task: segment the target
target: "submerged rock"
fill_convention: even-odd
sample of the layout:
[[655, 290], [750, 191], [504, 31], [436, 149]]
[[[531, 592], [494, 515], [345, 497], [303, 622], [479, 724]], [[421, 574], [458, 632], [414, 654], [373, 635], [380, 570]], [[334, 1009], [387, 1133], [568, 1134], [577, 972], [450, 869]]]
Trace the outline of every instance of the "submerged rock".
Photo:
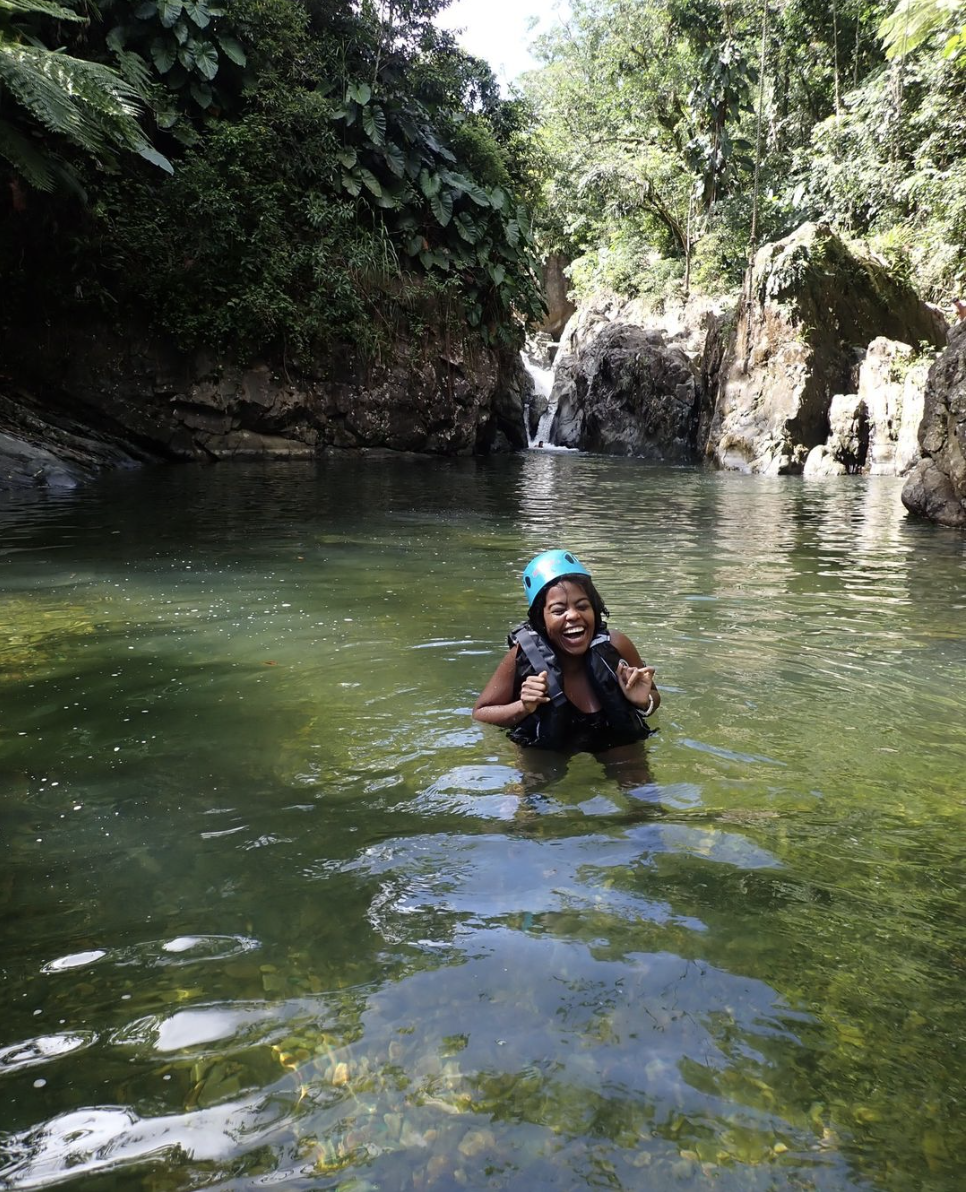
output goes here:
[[910, 512], [948, 526], [966, 528], [966, 323], [960, 323], [950, 332], [949, 345], [929, 370], [925, 388], [923, 417], [919, 429], [919, 442], [922, 458], [910, 474], [902, 493], [902, 501]]
[[941, 318], [906, 286], [892, 278], [883, 265], [852, 250], [825, 225], [806, 224], [784, 240], [763, 246], [755, 258], [749, 288], [721, 365], [714, 412], [702, 448], [720, 467], [775, 474], [801, 472], [810, 451], [828, 440], [830, 403], [834, 394], [856, 392], [859, 367], [871, 342], [881, 335], [905, 344], [943, 346], [947, 330]]

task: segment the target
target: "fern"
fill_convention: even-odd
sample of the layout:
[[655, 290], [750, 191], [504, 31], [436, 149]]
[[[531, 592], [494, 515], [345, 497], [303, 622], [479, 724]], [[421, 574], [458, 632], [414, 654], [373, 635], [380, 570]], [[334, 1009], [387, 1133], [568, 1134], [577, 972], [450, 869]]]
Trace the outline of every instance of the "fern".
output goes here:
[[135, 54], [125, 54], [123, 62], [128, 78], [107, 66], [46, 48], [24, 18], [51, 17], [61, 20], [84, 20], [76, 13], [50, 0], [0, 0], [0, 103], [6, 93], [20, 106], [19, 121], [4, 120], [0, 129], [0, 153], [33, 187], [49, 191], [63, 175], [63, 169], [16, 126], [33, 123], [92, 154], [107, 155], [113, 147], [133, 151], [171, 173], [171, 164], [151, 147], [138, 123], [141, 95], [148, 81], [146, 66]]
[[34, 188], [43, 191], [50, 191], [54, 188], [55, 176], [47, 157], [36, 149], [32, 142], [6, 121], [0, 120], [0, 155]]

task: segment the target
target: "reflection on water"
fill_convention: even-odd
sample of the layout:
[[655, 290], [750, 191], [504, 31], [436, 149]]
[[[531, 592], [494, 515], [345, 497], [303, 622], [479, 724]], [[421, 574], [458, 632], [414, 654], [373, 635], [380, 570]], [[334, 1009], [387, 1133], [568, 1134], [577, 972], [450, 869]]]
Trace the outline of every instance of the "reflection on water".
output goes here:
[[[961, 535], [905, 520], [893, 479], [746, 477], [532, 452], [496, 461], [333, 460], [316, 465], [165, 470], [113, 476], [78, 494], [10, 502], [0, 513], [3, 832], [0, 841], [0, 1187], [168, 1190], [265, 1186], [364, 1189], [788, 1189], [952, 1192], [961, 1186], [965, 932], [962, 916], [966, 681], [966, 545]], [[617, 625], [636, 641], [666, 693], [657, 737], [609, 763], [519, 753], [499, 732], [472, 723], [468, 711], [522, 613], [518, 573], [535, 551], [564, 543], [590, 563]]]

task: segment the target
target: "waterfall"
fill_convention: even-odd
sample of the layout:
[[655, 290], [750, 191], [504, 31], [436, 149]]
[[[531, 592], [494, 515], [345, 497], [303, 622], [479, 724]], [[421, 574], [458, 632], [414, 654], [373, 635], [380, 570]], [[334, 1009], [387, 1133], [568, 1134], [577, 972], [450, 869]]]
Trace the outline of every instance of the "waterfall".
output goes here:
[[[535, 394], [549, 399], [552, 392], [554, 376], [552, 368], [545, 369], [538, 366], [527, 356], [526, 352], [521, 352], [521, 359], [526, 370], [533, 379]], [[549, 444], [549, 436], [557, 404], [548, 400], [547, 408], [541, 415], [535, 432], [531, 437], [529, 431], [529, 402], [525, 410], [525, 417], [530, 447]]]

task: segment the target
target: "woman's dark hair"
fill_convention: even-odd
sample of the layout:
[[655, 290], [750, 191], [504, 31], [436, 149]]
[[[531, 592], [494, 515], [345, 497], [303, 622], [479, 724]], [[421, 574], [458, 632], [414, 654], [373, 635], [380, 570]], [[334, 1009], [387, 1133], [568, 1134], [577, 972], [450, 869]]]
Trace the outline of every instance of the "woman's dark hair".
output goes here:
[[528, 619], [530, 624], [537, 632], [546, 638], [546, 627], [544, 613], [547, 590], [563, 582], [573, 583], [584, 591], [591, 604], [595, 617], [595, 634], [606, 628], [604, 619], [609, 613], [600, 595], [590, 578], [583, 574], [566, 574], [555, 578], [543, 586], [531, 604]]

